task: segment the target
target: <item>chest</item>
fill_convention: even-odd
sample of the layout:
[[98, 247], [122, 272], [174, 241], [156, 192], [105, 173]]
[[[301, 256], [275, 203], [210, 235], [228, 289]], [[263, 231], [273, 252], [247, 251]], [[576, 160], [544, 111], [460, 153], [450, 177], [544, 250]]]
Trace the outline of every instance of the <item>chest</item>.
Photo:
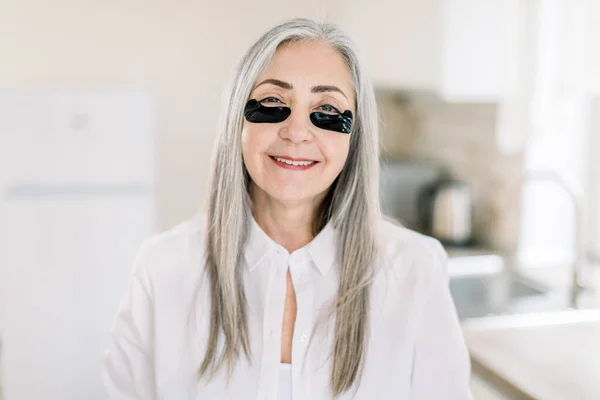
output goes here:
[[[194, 351], [195, 357], [188, 357], [176, 351], [176, 340], [173, 335], [175, 327], [184, 327], [186, 321], [175, 313], [170, 313], [171, 322], [158, 325], [156, 357], [157, 388], [164, 398], [246, 398], [277, 399], [277, 382], [280, 376], [281, 363], [290, 363], [290, 376], [294, 398], [330, 399], [329, 384], [332, 364], [331, 351], [333, 347], [335, 318], [322, 319], [317, 326], [318, 315], [336, 298], [338, 284], [337, 275], [321, 276], [309, 263], [306, 267], [274, 263], [267, 268], [252, 271], [244, 275], [250, 345], [252, 354], [251, 362], [241, 357], [228, 386], [224, 372], [209, 382], [194, 380], [199, 365], [210, 323], [210, 314], [199, 311], [196, 322], [199, 335]], [[365, 361], [365, 372], [359, 393], [369, 393], [369, 398], [385, 398], [388, 393], [403, 393], [409, 387], [414, 335], [411, 322], [410, 307], [402, 305], [405, 296], [411, 296], [392, 284], [390, 280], [381, 279], [373, 283], [369, 324], [370, 340]], [[209, 288], [205, 285], [197, 302], [210, 302]], [[342, 396], [343, 400], [352, 398]]]
[[290, 272], [288, 271], [286, 275], [286, 294], [284, 304], [281, 341], [281, 363], [287, 364], [291, 364], [292, 360], [292, 347], [294, 336], [294, 330], [297, 308], [295, 290]]

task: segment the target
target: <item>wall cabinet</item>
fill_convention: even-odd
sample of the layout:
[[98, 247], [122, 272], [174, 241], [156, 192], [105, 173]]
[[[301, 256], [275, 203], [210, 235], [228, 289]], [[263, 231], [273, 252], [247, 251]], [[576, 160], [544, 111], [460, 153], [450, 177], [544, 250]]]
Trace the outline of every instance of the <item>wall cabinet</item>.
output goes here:
[[511, 52], [515, 51], [517, 41], [516, 28], [518, 12], [518, 0], [378, 0], [351, 4], [337, 0], [332, 0], [329, 12], [330, 20], [342, 26], [357, 42], [362, 49], [375, 85], [381, 88], [413, 91], [426, 91], [435, 93], [447, 101], [464, 102], [495, 102], [502, 98], [509, 76]]

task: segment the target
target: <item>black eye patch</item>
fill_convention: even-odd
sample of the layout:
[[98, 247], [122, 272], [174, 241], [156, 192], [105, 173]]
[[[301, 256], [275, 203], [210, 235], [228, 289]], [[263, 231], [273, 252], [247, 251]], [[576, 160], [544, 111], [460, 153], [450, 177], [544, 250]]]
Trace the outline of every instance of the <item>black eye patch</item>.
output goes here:
[[352, 125], [352, 112], [349, 110], [347, 110], [341, 114], [329, 114], [321, 112], [314, 112], [310, 114], [310, 119], [313, 124], [319, 128], [328, 130], [335, 131], [347, 134], [351, 133]]
[[[255, 123], [279, 123], [285, 121], [291, 113], [290, 107], [276, 106], [270, 107], [262, 105], [257, 99], [252, 99], [247, 102], [244, 111], [244, 115], [247, 121]], [[317, 127], [323, 129], [347, 134], [351, 133], [352, 125], [352, 111], [348, 110], [341, 114], [329, 114], [321, 112], [314, 112], [310, 114], [310, 121]]]
[[289, 117], [291, 113], [291, 109], [287, 107], [279, 106], [268, 107], [263, 105], [255, 99], [251, 99], [246, 104], [244, 112], [245, 117], [249, 122], [260, 123], [277, 123], [282, 122]]

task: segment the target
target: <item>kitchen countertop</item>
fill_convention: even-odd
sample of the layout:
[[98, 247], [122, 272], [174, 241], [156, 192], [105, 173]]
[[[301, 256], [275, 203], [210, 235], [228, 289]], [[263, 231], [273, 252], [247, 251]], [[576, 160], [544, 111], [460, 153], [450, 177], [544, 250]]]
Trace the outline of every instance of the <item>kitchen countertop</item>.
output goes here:
[[512, 400], [504, 394], [491, 385], [482, 377], [475, 373], [472, 373], [470, 381], [470, 386], [473, 397], [476, 400]]
[[497, 250], [493, 249], [489, 247], [480, 246], [466, 247], [444, 246], [444, 247], [450, 258], [452, 258], [478, 256], [495, 255], [501, 256], [504, 254]]
[[485, 273], [493, 273], [501, 271], [504, 267], [506, 262], [504, 257], [500, 252], [484, 247], [445, 247], [448, 257], [448, 267], [449, 275], [453, 277]]
[[600, 400], [600, 311], [593, 310], [524, 315], [517, 317], [492, 317], [466, 323], [464, 327], [464, 333], [471, 355], [474, 370], [515, 399], [556, 400]]
[[[600, 399], [600, 290], [585, 290], [579, 296], [576, 309], [571, 309], [570, 290], [572, 268], [568, 266], [536, 268], [516, 268], [511, 258], [487, 248], [446, 248], [449, 256], [449, 273], [457, 307], [461, 318], [467, 344], [470, 350], [474, 375], [479, 376], [481, 381], [498, 390], [509, 399], [542, 400], [575, 400]], [[514, 278], [523, 283], [528, 281], [535, 287], [543, 288], [541, 294], [513, 297], [507, 289]], [[600, 288], [600, 268], [586, 268], [585, 281], [593, 288]], [[482, 317], [487, 311], [492, 311], [491, 315]], [[490, 303], [482, 306], [481, 301]]]

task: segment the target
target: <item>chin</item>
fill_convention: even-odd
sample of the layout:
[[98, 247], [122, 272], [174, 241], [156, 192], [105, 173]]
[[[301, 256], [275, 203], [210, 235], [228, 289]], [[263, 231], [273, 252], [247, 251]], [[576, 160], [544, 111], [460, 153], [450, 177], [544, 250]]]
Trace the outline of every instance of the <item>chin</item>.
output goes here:
[[269, 196], [281, 202], [292, 203], [299, 202], [297, 203], [310, 201], [316, 197], [318, 193], [308, 193], [299, 188], [297, 186], [293, 187], [286, 187], [274, 188], [266, 192], [270, 195]]

